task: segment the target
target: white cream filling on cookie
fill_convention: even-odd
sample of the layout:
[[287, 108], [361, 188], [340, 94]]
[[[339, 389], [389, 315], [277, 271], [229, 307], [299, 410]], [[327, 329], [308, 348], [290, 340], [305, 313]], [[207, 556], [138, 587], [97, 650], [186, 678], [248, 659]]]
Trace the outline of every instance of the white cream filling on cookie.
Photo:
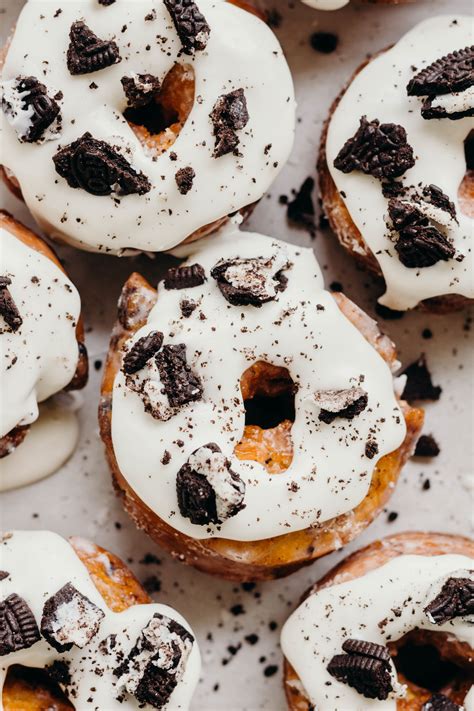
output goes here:
[[[295, 103], [291, 74], [274, 33], [255, 15], [223, 0], [198, 0], [198, 7], [211, 28], [206, 48], [191, 55], [182, 53], [182, 45], [165, 5], [147, 0], [119, 0], [108, 7], [95, 0], [69, 0], [58, 7], [42, 0], [27, 3], [20, 14], [1, 75], [6, 83], [20, 76], [36, 76], [50, 92], [61, 91], [61, 134], [54, 140], [39, 143], [20, 143], [6, 116], [1, 112], [3, 163], [16, 177], [27, 205], [40, 225], [52, 236], [71, 242], [82, 249], [122, 254], [129, 250], [162, 251], [177, 245], [195, 231], [260, 199], [289, 157], [294, 135]], [[128, 104], [120, 78], [150, 73], [162, 81], [175, 63], [192, 65], [195, 73], [195, 99], [193, 108], [172, 149], [178, 158], [171, 160], [169, 150], [156, 158], [142, 145], [122, 115]], [[81, 188], [72, 188], [55, 170], [53, 159], [58, 150], [79, 139], [85, 132], [113, 146], [137, 171], [141, 171], [151, 183], [151, 189], [144, 194], [96, 196]], [[70, 26], [81, 19], [101, 39], [116, 41], [122, 61], [101, 70], [72, 76], [66, 63]], [[239, 134], [238, 156], [231, 153], [213, 158], [215, 139], [210, 115], [219, 96], [242, 88], [250, 118]], [[191, 166], [195, 174], [191, 191], [181, 195], [176, 182], [176, 171]]]
[[[219, 236], [206, 241], [189, 257], [188, 264], [200, 264], [205, 270], [206, 282], [191, 288], [166, 290], [161, 282], [158, 287], [158, 299], [146, 322], [125, 348], [155, 330], [164, 334], [164, 345], [185, 344], [187, 364], [200, 381], [203, 396], [163, 415], [159, 406], [154, 416], [143, 407], [151, 391], [158, 393], [161, 407], [167, 399], [156, 363], [153, 359], [132, 378], [149, 378], [153, 388], [145, 388], [143, 396], [128, 387], [123, 371], [116, 375], [113, 392], [112, 425], [113, 447], [120, 471], [141, 500], [173, 528], [194, 538], [223, 537], [235, 540], [259, 540], [307, 528], [351, 510], [366, 497], [377, 461], [401, 445], [407, 429], [394, 393], [394, 381], [388, 365], [341, 312], [331, 294], [324, 290], [322, 275], [311, 250], [290, 245], [259, 234], [242, 232], [230, 227]], [[296, 417], [292, 427], [293, 459], [288, 470], [271, 476], [259, 462], [238, 460], [232, 451], [244, 432], [245, 410], [240, 387], [240, 376], [254, 363], [261, 360], [286, 368], [297, 387], [295, 398]], [[197, 449], [214, 442], [230, 462], [230, 469], [245, 483], [244, 507], [217, 525], [194, 525], [178, 508], [176, 475]], [[235, 260], [254, 260], [258, 266], [273, 262], [287, 280], [286, 286], [260, 307], [231, 305], [210, 273], [217, 264]], [[330, 424], [320, 421], [317, 392], [347, 390], [358, 395], [343, 401], [341, 407], [352, 404], [362, 393], [368, 398], [366, 408], [351, 420], [336, 416]], [[181, 311], [181, 302], [188, 299], [198, 305], [187, 318]], [[371, 459], [366, 455], [366, 443], [375, 440], [379, 449]]]
[[[391, 672], [395, 691], [384, 701], [367, 698], [348, 685], [331, 676], [326, 667], [334, 656], [342, 653], [341, 644], [348, 639], [358, 639], [381, 645], [397, 640], [414, 628], [445, 633], [473, 647], [473, 616], [458, 617], [442, 624], [434, 624], [424, 610], [437, 595], [448, 578], [467, 577], [474, 581], [473, 560], [463, 555], [443, 555], [435, 556], [401, 555], [380, 567], [356, 579], [344, 580], [311, 594], [290, 617], [282, 629], [281, 641], [282, 651], [301, 681], [305, 694], [318, 711], [394, 711], [397, 707], [396, 695], [404, 692], [397, 685], [395, 667], [391, 661]], [[465, 711], [474, 711], [473, 694], [469, 693], [464, 705]]]
[[[351, 81], [330, 119], [326, 148], [328, 168], [355, 225], [378, 262], [386, 283], [386, 291], [379, 302], [393, 309], [403, 310], [415, 307], [422, 300], [447, 294], [457, 294], [474, 298], [474, 275], [473, 220], [461, 212], [458, 196], [458, 189], [465, 173], [464, 141], [474, 126], [474, 119], [467, 117], [455, 121], [447, 118], [425, 120], [421, 115], [422, 98], [407, 95], [406, 86], [415, 74], [443, 56], [472, 44], [472, 17], [446, 15], [425, 20], [409, 32], [391, 48], [372, 59]], [[388, 201], [382, 194], [380, 183], [376, 178], [357, 171], [345, 174], [334, 167], [333, 162], [344, 144], [357, 130], [361, 116], [366, 116], [369, 121], [377, 119], [382, 123], [400, 124], [407, 131], [407, 140], [414, 150], [415, 165], [404, 173], [403, 182], [406, 186], [437, 185], [455, 205], [458, 222], [451, 225], [447, 236], [456, 249], [456, 257], [422, 268], [406, 268], [399, 259], [386, 224]], [[453, 95], [440, 95], [433, 99], [433, 107], [444, 107], [450, 112], [462, 110], [468, 104], [472, 89]]]

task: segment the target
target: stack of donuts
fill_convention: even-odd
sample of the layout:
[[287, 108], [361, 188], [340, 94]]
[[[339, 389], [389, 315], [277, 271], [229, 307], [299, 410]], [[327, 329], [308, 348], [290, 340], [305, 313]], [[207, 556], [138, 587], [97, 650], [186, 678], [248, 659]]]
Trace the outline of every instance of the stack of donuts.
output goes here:
[[[243, 224], [290, 159], [297, 120], [295, 94], [289, 65], [263, 10], [235, 0], [71, 0], [53, 5], [47, 0], [29, 0], [22, 9], [1, 54], [1, 173], [4, 183], [35, 221], [39, 233], [0, 210], [0, 490], [29, 486], [63, 468], [76, 449], [80, 434], [77, 415], [88, 380], [87, 327], [91, 314], [69, 274], [81, 275], [79, 250], [110, 255], [106, 269], [144, 253], [153, 259], [154, 283], [134, 269], [117, 295], [117, 316], [107, 325], [110, 338], [99, 395], [99, 427], [114, 489], [136, 527], [173, 558], [210, 575], [237, 582], [268, 581], [288, 575], [355, 541], [384, 509], [423, 431], [424, 413], [408, 384], [395, 344], [372, 317], [338, 289], [328, 289], [312, 248], [251, 231]], [[474, 298], [472, 137], [474, 129], [474, 53], [471, 18], [457, 14], [434, 17], [428, 16], [390, 47], [377, 47], [336, 95], [322, 129], [317, 165], [322, 209], [339, 244], [385, 288], [378, 305], [395, 314], [416, 309], [440, 315], [467, 308]], [[452, 528], [450, 533], [404, 532], [374, 541], [342, 560], [304, 594], [282, 629], [283, 687], [290, 711], [474, 711], [474, 541]], [[153, 601], [123, 561], [96, 543], [83, 538], [85, 528], [66, 538], [54, 531], [15, 528], [0, 535], [0, 708], [9, 711], [188, 709], [201, 675], [199, 635], [175, 609]], [[450, 668], [448, 677], [436, 680], [411, 650], [427, 647]], [[317, 10], [339, 10], [349, 0], [303, 0]], [[374, 0], [403, 6], [411, 0]]]

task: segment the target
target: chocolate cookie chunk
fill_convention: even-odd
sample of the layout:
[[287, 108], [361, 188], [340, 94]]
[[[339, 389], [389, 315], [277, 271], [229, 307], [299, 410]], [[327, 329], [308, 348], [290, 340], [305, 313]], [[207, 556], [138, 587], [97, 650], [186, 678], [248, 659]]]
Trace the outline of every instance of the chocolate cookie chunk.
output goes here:
[[6, 276], [0, 276], [0, 315], [13, 332], [15, 332], [19, 329], [23, 322], [12, 296], [8, 288], [12, 283], [10, 278]]
[[206, 280], [204, 268], [200, 264], [196, 263], [191, 265], [185, 265], [168, 269], [164, 282], [164, 287], [168, 290], [190, 288], [202, 285]]
[[407, 375], [407, 380], [401, 398], [410, 402], [421, 400], [431, 400], [435, 401], [439, 399], [442, 391], [442, 387], [433, 385], [430, 372], [427, 366], [425, 356], [421, 355], [419, 359], [411, 364], [403, 371], [402, 375]]
[[421, 711], [463, 711], [463, 707], [460, 706], [452, 701], [446, 696], [442, 694], [437, 693], [432, 696], [423, 706]]
[[327, 669], [330, 675], [354, 688], [366, 698], [385, 700], [393, 689], [390, 671], [390, 655], [387, 648], [377, 644], [358, 640], [347, 640], [343, 645], [343, 649], [348, 653], [334, 656], [329, 663]]
[[56, 170], [59, 175], [67, 180], [69, 186], [73, 188], [81, 188], [93, 195], [102, 196], [117, 192], [121, 195], [137, 194], [142, 195], [151, 190], [151, 185], [147, 177], [142, 173], [137, 173], [125, 158], [106, 142], [94, 139], [90, 133], [86, 132], [79, 139], [59, 150], [53, 158]]
[[0, 656], [4, 656], [16, 651], [30, 647], [40, 640], [40, 635], [36, 621], [33, 613], [25, 600], [14, 592], [0, 603]]
[[163, 343], [163, 333], [156, 331], [152, 331], [146, 336], [144, 336], [137, 340], [126, 354], [123, 361], [123, 370], [128, 375], [134, 374], [143, 368], [146, 364], [160, 349]]
[[[53, 97], [48, 95], [47, 88], [35, 76], [23, 77], [19, 76], [4, 90], [2, 98], [2, 108], [7, 117], [11, 119], [13, 124], [17, 131], [19, 140], [30, 143], [40, 141], [48, 128], [55, 124], [55, 134], [60, 131], [60, 107], [56, 100], [63, 96], [60, 92]], [[23, 127], [24, 122], [28, 126], [25, 132], [18, 133], [19, 129], [14, 123], [22, 112], [28, 113], [19, 123]]]
[[67, 64], [69, 71], [72, 75], [77, 75], [95, 72], [106, 68], [121, 61], [119, 49], [116, 43], [111, 40], [103, 40], [96, 36], [83, 21], [76, 21], [71, 26], [69, 35], [70, 39], [70, 43], [67, 52]]
[[201, 399], [203, 391], [201, 381], [188, 364], [186, 358], [186, 346], [183, 344], [165, 345], [156, 357], [156, 361], [162, 383], [170, 405], [174, 408], [178, 408], [190, 402]]
[[428, 617], [434, 624], [439, 625], [443, 624], [455, 618], [474, 614], [474, 581], [467, 578], [449, 578], [444, 584], [439, 594], [427, 606], [424, 610]]
[[121, 81], [127, 100], [128, 106], [135, 109], [147, 106], [152, 102], [155, 96], [160, 91], [160, 82], [158, 78], [150, 74], [139, 74], [131, 76], [122, 76]]
[[440, 452], [440, 448], [436, 441], [432, 435], [421, 435], [417, 442], [414, 454], [414, 456], [423, 457], [436, 457]]
[[408, 144], [406, 131], [402, 126], [392, 123], [382, 124], [376, 119], [369, 122], [365, 116], [361, 116], [359, 129], [352, 138], [348, 139], [334, 161], [335, 167], [345, 173], [358, 170], [382, 180], [391, 180], [402, 175], [415, 164], [412, 147]]
[[335, 390], [319, 391], [315, 393], [314, 398], [317, 405], [321, 408], [318, 419], [326, 424], [330, 424], [337, 418], [341, 418], [351, 420], [362, 412], [367, 407], [368, 401], [368, 396], [366, 391], [359, 387], [353, 387], [343, 390]]
[[166, 8], [170, 14], [177, 32], [182, 44], [184, 53], [190, 55], [205, 49], [210, 35], [210, 28], [194, 0], [164, 0]]
[[260, 257], [243, 259], [239, 258], [227, 260], [222, 260], [215, 265], [211, 271], [211, 276], [215, 279], [222, 294], [229, 303], [236, 306], [250, 306], [260, 307], [265, 303], [275, 299], [278, 293], [285, 290], [287, 285], [287, 279], [283, 272], [289, 265], [286, 259], [283, 255], [278, 254], [271, 257]]
[[102, 620], [105, 616], [103, 611], [73, 586], [71, 582], [66, 584], [44, 603], [41, 624], [41, 632], [50, 645], [60, 652], [69, 651], [74, 645], [83, 649], [98, 632]]
[[249, 118], [244, 90], [240, 88], [219, 97], [216, 102], [210, 115], [211, 120], [213, 124], [213, 131], [215, 138], [215, 145], [213, 156], [217, 158], [229, 153], [235, 152], [240, 141], [236, 131], [244, 128], [248, 122]]
[[192, 188], [195, 175], [195, 171], [191, 166], [187, 166], [178, 170], [175, 175], [175, 179], [178, 187], [179, 192], [183, 195], [186, 195]]

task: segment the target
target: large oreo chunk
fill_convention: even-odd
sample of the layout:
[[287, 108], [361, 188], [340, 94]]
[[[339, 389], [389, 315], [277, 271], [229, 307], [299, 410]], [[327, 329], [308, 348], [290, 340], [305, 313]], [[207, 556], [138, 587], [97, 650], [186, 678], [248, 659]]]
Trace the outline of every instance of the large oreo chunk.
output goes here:
[[155, 76], [147, 73], [145, 74], [134, 74], [130, 76], [122, 76], [121, 81], [127, 100], [128, 106], [135, 109], [142, 108], [149, 105], [153, 100], [155, 96], [159, 91], [160, 87], [160, 80]]
[[202, 285], [206, 280], [205, 270], [199, 263], [188, 265], [181, 265], [183, 266], [169, 268], [164, 280], [164, 285], [165, 289], [169, 290], [191, 288]]
[[176, 485], [179, 508], [182, 515], [187, 518], [194, 524], [199, 525], [218, 524], [234, 516], [244, 508], [245, 484], [239, 475], [231, 470], [229, 461], [215, 443], [209, 443], [194, 451], [186, 464], [182, 466], [177, 475]]
[[456, 618], [474, 614], [474, 580], [467, 578], [449, 578], [444, 584], [440, 592], [423, 610], [431, 621], [438, 626]]
[[0, 603], [0, 656], [4, 656], [22, 649], [25, 649], [30, 647], [40, 640], [40, 633], [33, 613], [25, 600], [14, 592]]
[[385, 700], [393, 689], [390, 671], [390, 655], [388, 649], [381, 645], [361, 640], [346, 640], [342, 646], [347, 653], [336, 655], [332, 658], [327, 667], [328, 672], [332, 676], [355, 689], [366, 698]]
[[70, 39], [70, 43], [67, 52], [67, 64], [69, 71], [72, 75], [86, 74], [98, 71], [106, 68], [121, 61], [119, 49], [116, 43], [111, 40], [103, 40], [96, 36], [83, 21], [76, 21], [71, 26], [69, 35]]
[[347, 389], [337, 390], [317, 391], [314, 396], [316, 404], [321, 408], [318, 419], [330, 425], [336, 418], [341, 418], [351, 420], [362, 412], [367, 407], [368, 401], [368, 393], [360, 387], [353, 387]]
[[402, 126], [392, 123], [380, 124], [379, 120], [375, 119], [369, 122], [366, 116], [361, 116], [359, 128], [354, 136], [348, 139], [334, 160], [335, 167], [345, 173], [358, 170], [382, 180], [390, 180], [402, 175], [415, 164], [415, 160], [412, 147], [408, 144], [406, 131]]
[[8, 120], [16, 130], [20, 142], [36, 142], [44, 138], [46, 130], [55, 124], [53, 138], [60, 130], [61, 120], [60, 107], [56, 100], [62, 96], [60, 92], [53, 97], [48, 95], [46, 86], [33, 76], [25, 77], [19, 76], [12, 82], [5, 83], [2, 98], [2, 108]]
[[17, 307], [8, 288], [12, 283], [10, 278], [6, 276], [0, 276], [0, 315], [13, 332], [17, 331], [19, 329], [23, 322]]
[[56, 593], [45, 602], [41, 623], [41, 632], [50, 645], [60, 652], [69, 651], [74, 645], [83, 649], [98, 632], [102, 620], [105, 616], [104, 612], [71, 584], [67, 583]]
[[261, 257], [241, 259], [237, 258], [219, 261], [211, 271], [211, 276], [215, 279], [222, 294], [229, 303], [236, 306], [245, 306], [249, 305], [259, 307], [276, 298], [278, 292], [285, 291], [287, 284], [287, 279], [282, 272], [290, 266], [284, 255], [279, 253], [270, 257]]
[[187, 661], [192, 649], [194, 638], [180, 623], [156, 612], [153, 617], [141, 633], [130, 653], [114, 671], [114, 675], [118, 678], [118, 684], [135, 697], [140, 704], [149, 704], [156, 709], [162, 709], [167, 703], [172, 693], [185, 672]]
[[186, 346], [183, 344], [172, 344], [163, 346], [162, 350], [156, 355], [156, 361], [162, 383], [170, 405], [174, 408], [178, 408], [190, 402], [201, 399], [203, 391], [202, 384], [198, 376], [187, 363], [186, 354]]
[[73, 188], [81, 188], [96, 196], [103, 196], [116, 192], [121, 195], [127, 195], [135, 193], [142, 195], [151, 190], [151, 185], [147, 177], [142, 173], [137, 173], [125, 158], [106, 142], [94, 139], [90, 133], [86, 132], [79, 139], [59, 150], [53, 158], [57, 173], [67, 181], [69, 186]]
[[243, 88], [240, 88], [219, 97], [216, 102], [210, 115], [211, 120], [213, 124], [213, 131], [215, 138], [215, 145], [213, 156], [217, 158], [229, 153], [237, 154], [237, 147], [241, 141], [235, 132], [244, 128], [248, 122], [249, 118], [246, 99]]
[[131, 375], [142, 369], [146, 364], [160, 349], [163, 343], [163, 334], [158, 331], [151, 331], [150, 333], [137, 340], [126, 354], [123, 361], [123, 369], [126, 375]]
[[170, 14], [177, 32], [182, 44], [184, 53], [190, 55], [194, 54], [197, 50], [201, 51], [205, 49], [210, 35], [210, 28], [205, 18], [200, 11], [194, 0], [164, 0], [165, 6]]

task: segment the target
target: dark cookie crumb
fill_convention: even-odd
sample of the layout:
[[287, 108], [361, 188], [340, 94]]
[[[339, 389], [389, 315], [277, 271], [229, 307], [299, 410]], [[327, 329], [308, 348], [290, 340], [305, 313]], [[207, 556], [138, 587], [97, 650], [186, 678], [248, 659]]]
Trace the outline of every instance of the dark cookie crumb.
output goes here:
[[116, 43], [111, 40], [103, 40], [96, 36], [83, 21], [76, 21], [71, 26], [69, 35], [70, 39], [69, 47], [67, 53], [67, 64], [69, 71], [72, 75], [77, 75], [90, 73], [104, 69], [121, 61], [119, 49]]
[[314, 179], [308, 176], [302, 184], [292, 201], [287, 201], [287, 217], [289, 221], [306, 229], [312, 234], [314, 234], [315, 226], [315, 210], [312, 195], [314, 187]]
[[121, 81], [127, 100], [128, 106], [134, 109], [142, 108], [149, 105], [153, 100], [155, 96], [160, 90], [160, 82], [158, 78], [150, 74], [140, 74], [131, 76], [122, 76]]
[[431, 379], [431, 375], [427, 365], [425, 356], [422, 354], [419, 359], [408, 366], [402, 373], [407, 376], [407, 381], [401, 397], [409, 402], [420, 400], [430, 400], [437, 401], [440, 397], [442, 390], [441, 386], [434, 386]]
[[379, 449], [378, 445], [376, 441], [372, 439], [368, 439], [365, 445], [365, 454], [368, 459], [372, 459], [378, 454], [379, 450]]
[[193, 312], [194, 312], [198, 305], [197, 303], [187, 299], [183, 299], [180, 303], [180, 309], [182, 314], [184, 318], [189, 318]]
[[421, 435], [417, 442], [414, 454], [414, 456], [425, 457], [436, 457], [440, 453], [440, 449], [436, 441], [432, 435]]
[[388, 514], [387, 519], [388, 523], [392, 523], [397, 519], [399, 515], [397, 512], [393, 511]]
[[71, 683], [71, 676], [69, 668], [69, 663], [65, 660], [55, 660], [51, 665], [44, 667], [49, 677], [55, 682], [62, 685], [67, 686]]
[[228, 153], [236, 153], [240, 140], [235, 131], [245, 128], [249, 118], [244, 90], [240, 88], [220, 96], [217, 100], [210, 115], [211, 120], [213, 124], [213, 132], [216, 140], [213, 155], [216, 159]]
[[264, 676], [268, 678], [274, 676], [278, 671], [278, 666], [276, 665], [268, 665], [263, 669]]
[[310, 45], [317, 52], [325, 54], [329, 54], [335, 51], [339, 42], [339, 38], [335, 33], [319, 31], [321, 32], [314, 32], [310, 37]]
[[175, 175], [176, 184], [177, 184], [179, 192], [183, 195], [185, 195], [192, 189], [194, 177], [196, 175], [194, 170], [191, 166], [187, 166], [178, 170]]

